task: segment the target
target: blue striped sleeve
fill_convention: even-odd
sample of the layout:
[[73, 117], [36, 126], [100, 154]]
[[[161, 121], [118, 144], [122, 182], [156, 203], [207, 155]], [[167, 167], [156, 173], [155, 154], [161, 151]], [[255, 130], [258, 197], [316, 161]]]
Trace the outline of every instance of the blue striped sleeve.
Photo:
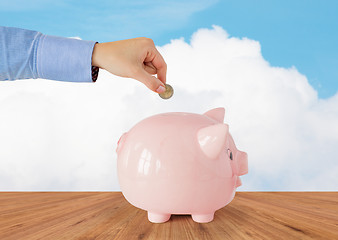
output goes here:
[[36, 31], [7, 27], [0, 27], [0, 80], [11, 80], [33, 78], [42, 78], [60, 81], [77, 82], [92, 82], [92, 69], [91, 61], [93, 48], [96, 42], [92, 41], [87, 41], [69, 38], [46, 35]]

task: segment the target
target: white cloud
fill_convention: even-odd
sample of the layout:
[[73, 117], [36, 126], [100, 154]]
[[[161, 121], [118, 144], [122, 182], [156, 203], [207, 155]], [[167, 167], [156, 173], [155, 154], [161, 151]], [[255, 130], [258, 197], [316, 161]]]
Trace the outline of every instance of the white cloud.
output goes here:
[[243, 185], [239, 190], [338, 190], [338, 94], [329, 99], [318, 99], [317, 93], [309, 84], [306, 77], [297, 71], [295, 67], [288, 69], [271, 66], [262, 56], [259, 42], [245, 38], [241, 39], [230, 37], [222, 28], [215, 26], [211, 29], [200, 29], [193, 35], [190, 44], [181, 39], [172, 40], [169, 44], [158, 48], [168, 63], [168, 81], [174, 88], [176, 94], [169, 100], [163, 100], [140, 83], [134, 80], [119, 78], [102, 71], [96, 83], [65, 83], [47, 80], [20, 80], [12, 82], [0, 82], [0, 190], [119, 190], [116, 174], [116, 144], [121, 134], [146, 117], [163, 112], [180, 111], [198, 113], [202, 113], [212, 108], [223, 106], [226, 110], [225, 121], [230, 125], [230, 129], [238, 148], [249, 153], [249, 174], [243, 177]]

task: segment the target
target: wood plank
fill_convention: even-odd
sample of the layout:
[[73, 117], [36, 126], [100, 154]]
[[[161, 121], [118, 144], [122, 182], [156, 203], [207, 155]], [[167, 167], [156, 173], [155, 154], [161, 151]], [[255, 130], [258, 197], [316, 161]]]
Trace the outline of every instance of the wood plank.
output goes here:
[[192, 220], [190, 215], [173, 215], [168, 222], [161, 224], [153, 224], [148, 221], [146, 212], [135, 207], [128, 203], [120, 192], [0, 192], [0, 240], [37, 239], [133, 239], [194, 239], [209, 240], [226, 239], [338, 239], [338, 192], [237, 192], [234, 200], [227, 206], [216, 212], [214, 221], [204, 224], [196, 223]]

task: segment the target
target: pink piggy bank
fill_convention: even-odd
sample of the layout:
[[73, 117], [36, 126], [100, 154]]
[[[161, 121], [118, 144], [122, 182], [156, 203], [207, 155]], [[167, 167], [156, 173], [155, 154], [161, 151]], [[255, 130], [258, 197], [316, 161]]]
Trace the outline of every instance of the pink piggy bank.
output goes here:
[[205, 223], [213, 220], [215, 211], [227, 205], [234, 197], [237, 187], [241, 185], [240, 176], [248, 172], [247, 154], [238, 150], [230, 134], [228, 125], [223, 123], [225, 110], [221, 108], [215, 108], [201, 115], [192, 113], [177, 112], [158, 114], [145, 119], [138, 123], [128, 132], [122, 135], [117, 145], [117, 163], [119, 183], [124, 196], [132, 205], [148, 211], [148, 220], [155, 223], [167, 222], [172, 214], [191, 214], [194, 222]]

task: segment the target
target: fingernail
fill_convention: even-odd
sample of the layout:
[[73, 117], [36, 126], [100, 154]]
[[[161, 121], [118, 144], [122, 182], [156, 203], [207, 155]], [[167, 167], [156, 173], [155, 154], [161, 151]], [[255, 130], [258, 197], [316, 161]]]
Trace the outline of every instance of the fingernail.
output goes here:
[[163, 93], [165, 90], [165, 86], [164, 88], [161, 84], [156, 90], [157, 93]]

